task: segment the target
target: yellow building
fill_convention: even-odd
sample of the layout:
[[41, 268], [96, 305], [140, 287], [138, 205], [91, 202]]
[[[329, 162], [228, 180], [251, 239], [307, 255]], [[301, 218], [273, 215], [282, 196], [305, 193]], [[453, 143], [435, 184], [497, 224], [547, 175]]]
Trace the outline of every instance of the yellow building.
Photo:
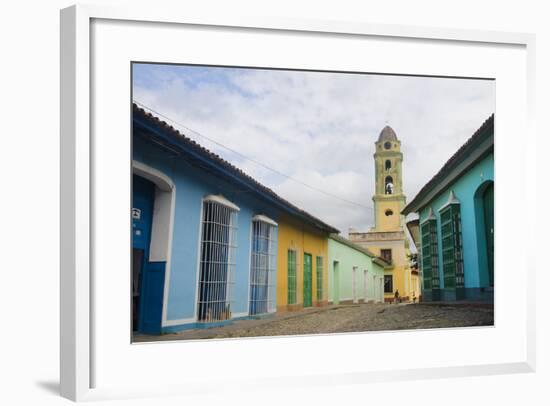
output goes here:
[[306, 307], [327, 305], [328, 301], [328, 237], [331, 232], [338, 232], [335, 229], [320, 222], [316, 226], [306, 223], [296, 217], [282, 216], [278, 221], [278, 246], [277, 269], [277, 311], [294, 311]]
[[409, 241], [404, 230], [404, 216], [400, 214], [405, 205], [406, 198], [403, 192], [402, 161], [401, 143], [391, 127], [386, 126], [381, 132], [375, 144], [375, 194], [373, 194], [375, 226], [367, 232], [350, 231], [349, 239], [355, 243], [368, 249], [391, 264], [385, 269], [384, 278], [384, 296], [386, 301], [392, 300], [397, 292], [401, 300], [412, 300], [420, 296], [420, 281], [416, 271], [411, 270], [409, 263]]

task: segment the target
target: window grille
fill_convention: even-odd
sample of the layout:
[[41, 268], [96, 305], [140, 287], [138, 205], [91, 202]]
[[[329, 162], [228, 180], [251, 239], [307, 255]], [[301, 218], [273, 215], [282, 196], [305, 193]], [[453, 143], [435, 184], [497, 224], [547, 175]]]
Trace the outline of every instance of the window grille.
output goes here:
[[428, 290], [431, 289], [440, 289], [439, 268], [438, 241], [437, 232], [437, 224], [435, 218], [434, 219], [425, 221], [421, 226], [422, 240], [422, 248], [421, 252], [422, 264], [422, 274], [424, 282], [424, 288]]
[[287, 267], [288, 289], [287, 287], [288, 295], [287, 300], [288, 304], [296, 304], [297, 300], [296, 294], [297, 286], [297, 279], [296, 281], [297, 273], [297, 251], [290, 249], [287, 252]]
[[321, 302], [323, 299], [323, 257], [317, 255], [316, 260], [316, 297], [318, 302]]
[[199, 287], [198, 308], [198, 320], [204, 322], [227, 320], [231, 318], [232, 291], [234, 283], [236, 248], [237, 216], [238, 208], [230, 203], [224, 204], [224, 199], [216, 196], [211, 199], [204, 199], [203, 207]]
[[276, 223], [262, 220], [252, 220], [252, 240], [251, 259], [249, 311], [251, 315], [261, 314], [266, 313], [273, 308], [271, 289], [275, 279], [277, 243]]
[[464, 288], [464, 276], [462, 250], [461, 229], [460, 204], [453, 204], [446, 207], [441, 213], [441, 226], [442, 242], [443, 262], [444, 284], [445, 288]]

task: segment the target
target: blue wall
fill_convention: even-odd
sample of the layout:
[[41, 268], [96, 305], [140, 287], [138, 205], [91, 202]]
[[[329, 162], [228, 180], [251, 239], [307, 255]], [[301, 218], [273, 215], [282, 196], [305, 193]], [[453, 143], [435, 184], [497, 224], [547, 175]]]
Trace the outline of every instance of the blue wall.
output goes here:
[[[279, 216], [279, 212], [267, 204], [253, 197], [250, 193], [237, 190], [231, 185], [217, 177], [189, 164], [180, 157], [164, 150], [138, 137], [133, 137], [133, 159], [160, 171], [173, 180], [176, 189], [174, 223], [167, 312], [167, 320], [194, 319], [196, 315], [196, 297], [199, 248], [200, 219], [202, 199], [209, 194], [221, 194], [239, 207], [237, 241], [235, 282], [232, 295], [232, 314], [248, 313], [248, 300], [250, 264], [251, 226], [252, 217], [257, 214], [264, 214], [276, 220]], [[275, 300], [276, 295], [275, 276], [270, 296]]]
[[464, 268], [465, 286], [466, 290], [471, 289], [485, 288], [489, 286], [489, 282], [486, 273], [487, 262], [484, 241], [482, 241], [484, 230], [476, 225], [476, 192], [494, 180], [494, 154], [490, 153], [451, 184], [420, 211], [420, 224], [428, 215], [430, 206], [437, 220], [438, 230], [439, 269], [441, 288], [444, 288], [441, 230], [439, 209], [447, 202], [450, 191], [453, 190], [460, 203]]

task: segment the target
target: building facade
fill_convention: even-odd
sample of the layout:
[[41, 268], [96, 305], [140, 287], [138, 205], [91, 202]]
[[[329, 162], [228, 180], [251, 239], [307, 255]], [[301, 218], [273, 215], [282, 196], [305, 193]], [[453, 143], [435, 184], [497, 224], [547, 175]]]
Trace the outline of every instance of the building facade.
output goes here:
[[401, 143], [392, 127], [386, 126], [381, 132], [375, 144], [374, 158], [375, 164], [375, 192], [373, 196], [375, 225], [367, 232], [349, 231], [349, 240], [369, 250], [390, 264], [385, 270], [384, 283], [385, 301], [392, 301], [397, 294], [401, 300], [413, 300], [420, 295], [420, 282], [417, 274], [411, 270], [409, 263], [409, 241], [404, 229], [404, 217], [401, 212], [405, 206], [406, 198], [403, 192], [403, 176], [402, 169], [403, 155], [401, 151]]
[[[300, 255], [310, 254], [313, 258], [326, 256], [326, 237], [337, 230], [288, 202], [235, 167], [183, 135], [157, 118], [134, 105], [133, 111], [132, 164], [132, 272], [133, 328], [135, 332], [156, 334], [225, 324], [239, 318], [260, 317], [274, 313], [277, 307], [277, 287], [280, 249], [289, 247], [288, 224], [297, 224], [319, 236], [319, 242], [312, 245], [304, 244]], [[310, 241], [303, 234], [299, 241]], [[311, 281], [311, 290], [316, 288], [315, 281]], [[327, 285], [325, 275], [320, 284]], [[309, 300], [306, 288], [302, 293]]]
[[419, 247], [420, 256], [419, 260], [423, 286], [423, 301], [449, 301], [465, 299], [476, 301], [493, 301], [494, 267], [493, 261], [494, 239], [494, 116], [491, 116], [459, 150], [454, 154], [434, 177], [423, 187], [415, 198], [403, 209], [403, 214], [418, 213], [419, 219], [411, 221], [410, 228], [417, 228], [415, 244]]
[[277, 280], [277, 311], [281, 312], [298, 310], [309, 307], [326, 305], [328, 301], [328, 272], [327, 268], [328, 256], [328, 239], [329, 233], [325, 230], [313, 227], [298, 219], [285, 215], [279, 218], [279, 242]]
[[328, 272], [329, 276], [328, 280], [329, 292], [328, 296], [330, 304], [364, 303], [378, 303], [384, 301], [384, 268], [389, 265], [369, 251], [340, 236], [332, 235], [328, 241], [328, 259], [329, 265]]

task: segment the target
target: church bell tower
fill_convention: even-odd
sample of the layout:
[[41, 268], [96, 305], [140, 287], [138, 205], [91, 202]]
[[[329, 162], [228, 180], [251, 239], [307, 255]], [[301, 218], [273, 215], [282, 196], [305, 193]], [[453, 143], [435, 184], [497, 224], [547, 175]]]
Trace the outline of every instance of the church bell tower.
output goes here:
[[404, 223], [404, 217], [400, 214], [405, 205], [406, 198], [403, 192], [402, 163], [403, 159], [403, 155], [400, 149], [401, 145], [394, 130], [390, 126], [385, 126], [382, 130], [375, 144], [376, 149], [374, 154], [376, 183], [375, 188], [375, 193], [373, 197], [375, 217], [375, 225], [372, 231], [377, 232], [383, 232], [402, 231]]
[[404, 228], [404, 216], [400, 215], [405, 205], [406, 198], [403, 192], [403, 182], [402, 169], [403, 155], [401, 151], [401, 143], [392, 127], [387, 126], [382, 129], [375, 144], [374, 160], [375, 164], [375, 192], [373, 196], [375, 224], [369, 231], [365, 232], [350, 230], [348, 236], [351, 241], [367, 249], [384, 259], [387, 264], [384, 268], [383, 288], [385, 301], [393, 301], [397, 294], [401, 300], [412, 301], [421, 295], [418, 273], [412, 271], [409, 261], [409, 241]]

